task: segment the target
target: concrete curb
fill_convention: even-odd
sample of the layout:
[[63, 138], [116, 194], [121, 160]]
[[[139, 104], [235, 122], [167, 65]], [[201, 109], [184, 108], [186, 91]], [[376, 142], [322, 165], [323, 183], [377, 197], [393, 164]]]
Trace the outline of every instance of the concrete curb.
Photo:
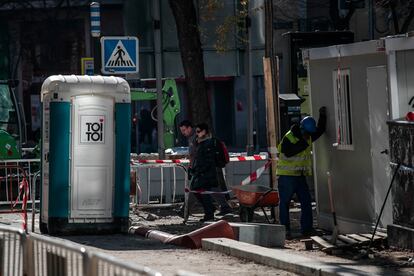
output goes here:
[[295, 254], [289, 253], [281, 249], [273, 249], [250, 244], [233, 240], [222, 238], [216, 238], [212, 239], [202, 239], [202, 250], [208, 250], [217, 251], [228, 255], [253, 261], [257, 263], [268, 265], [284, 270], [304, 275], [326, 276], [337, 275], [362, 275], [367, 276], [373, 274], [364, 271], [338, 266], [332, 265]]

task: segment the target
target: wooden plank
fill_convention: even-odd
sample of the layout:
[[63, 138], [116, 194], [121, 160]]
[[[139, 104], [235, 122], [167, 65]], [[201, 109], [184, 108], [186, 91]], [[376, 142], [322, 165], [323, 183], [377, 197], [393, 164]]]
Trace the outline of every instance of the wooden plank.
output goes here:
[[349, 238], [344, 235], [338, 235], [338, 239], [350, 245], [353, 245], [359, 243], [353, 239]]
[[354, 239], [359, 242], [363, 243], [364, 242], [369, 242], [369, 239], [364, 237], [357, 234], [347, 234], [346, 236]]
[[300, 241], [305, 243], [305, 249], [308, 250], [312, 250], [313, 248], [313, 240], [311, 239], [304, 239]]
[[376, 232], [376, 235], [380, 236], [384, 238], [387, 238], [387, 233], [380, 232]]
[[[268, 147], [268, 151], [270, 155], [271, 165], [270, 172], [271, 176], [270, 181], [270, 188], [276, 188], [277, 186], [276, 163], [277, 165], [277, 146], [279, 143], [279, 139], [280, 135], [279, 130], [279, 101], [278, 92], [274, 82], [278, 83], [278, 73], [274, 74], [274, 71], [279, 69], [274, 67], [272, 71], [272, 62], [271, 58], [267, 57], [263, 57], [263, 64], [265, 95], [266, 117], [267, 141]], [[272, 215], [276, 218], [278, 217], [279, 208], [271, 207], [271, 211]], [[275, 75], [276, 79], [273, 79]]]
[[[374, 235], [374, 237], [373, 241], [382, 240], [385, 238], [377, 235]], [[358, 234], [369, 239], [370, 241], [372, 237], [372, 234]]]
[[312, 236], [311, 238], [314, 242], [315, 243], [322, 247], [324, 249], [331, 249], [335, 248], [335, 245], [333, 245], [330, 243], [321, 238], [322, 237], [316, 236]]
[[336, 244], [333, 244], [332, 241], [332, 235], [326, 235], [322, 236], [322, 238], [332, 244], [340, 247], [347, 246], [349, 245], [343, 242], [339, 239], [337, 238]]

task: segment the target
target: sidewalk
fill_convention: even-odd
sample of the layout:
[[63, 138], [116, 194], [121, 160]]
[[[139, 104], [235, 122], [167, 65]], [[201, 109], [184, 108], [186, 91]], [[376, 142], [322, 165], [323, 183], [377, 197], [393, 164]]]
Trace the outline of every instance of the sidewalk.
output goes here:
[[214, 239], [203, 239], [202, 244], [204, 250], [209, 250], [216, 251], [240, 258], [275, 267], [281, 269], [304, 275], [395, 275], [414, 275], [414, 267], [398, 268], [370, 264], [370, 260], [363, 260], [355, 261], [334, 256], [327, 255], [324, 257], [317, 254], [307, 253], [303, 252], [299, 253], [288, 249], [276, 249], [263, 247], [227, 239], [218, 238]]

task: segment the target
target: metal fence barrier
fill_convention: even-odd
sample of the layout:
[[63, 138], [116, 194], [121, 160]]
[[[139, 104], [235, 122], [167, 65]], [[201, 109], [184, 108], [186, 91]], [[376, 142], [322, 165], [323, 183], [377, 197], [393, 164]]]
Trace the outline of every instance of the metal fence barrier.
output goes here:
[[131, 170], [135, 172], [136, 182], [136, 202], [139, 204], [147, 204], [156, 203], [158, 204], [182, 202], [184, 199], [184, 188], [188, 186], [188, 178], [186, 166], [182, 164], [169, 163], [161, 164], [145, 164], [133, 163], [131, 166]]
[[23, 274], [23, 250], [24, 234], [23, 230], [16, 229], [11, 227], [1, 226], [0, 229], [0, 275], [4, 275], [17, 276]]
[[89, 275], [110, 276], [129, 276], [152, 275], [161, 276], [161, 273], [154, 271], [147, 267], [141, 267], [124, 262], [122, 262], [111, 256], [98, 252], [94, 252], [90, 254], [89, 259], [90, 266], [89, 267], [91, 270]]
[[149, 268], [142, 266], [132, 265], [100, 252], [94, 252], [74, 243], [56, 238], [44, 236], [34, 233], [26, 234], [21, 230], [12, 227], [4, 226], [0, 226], [0, 275], [15, 276], [103, 276], [161, 276], [162, 274]]
[[[31, 191], [34, 184], [39, 187], [40, 183], [40, 179], [34, 183], [34, 177], [36, 173], [40, 170], [40, 159], [15, 159], [11, 160], [0, 160], [0, 205], [10, 204], [10, 202], [15, 201], [18, 195], [18, 190], [19, 184], [23, 177], [22, 172], [23, 170], [26, 175], [29, 186], [29, 194], [28, 203], [32, 203], [32, 195]], [[35, 200], [39, 200], [40, 194], [38, 193], [34, 196]], [[18, 203], [22, 204], [21, 198], [18, 198]], [[38, 188], [37, 191], [41, 191]]]
[[31, 204], [32, 208], [32, 212], [34, 215], [36, 201], [38, 201], [39, 196], [36, 192], [36, 186], [40, 186], [40, 181], [36, 181], [40, 168], [40, 159], [18, 159], [14, 160], [0, 160], [0, 213], [23, 213], [23, 226], [24, 230], [27, 230], [27, 203]]

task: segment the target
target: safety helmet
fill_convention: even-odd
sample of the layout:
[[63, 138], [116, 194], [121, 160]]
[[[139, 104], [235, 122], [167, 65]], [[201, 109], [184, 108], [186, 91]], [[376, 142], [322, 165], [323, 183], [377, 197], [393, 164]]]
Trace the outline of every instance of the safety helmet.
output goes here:
[[301, 129], [306, 132], [309, 133], [315, 133], [316, 131], [316, 123], [314, 119], [310, 116], [307, 116], [301, 120], [300, 125]]

